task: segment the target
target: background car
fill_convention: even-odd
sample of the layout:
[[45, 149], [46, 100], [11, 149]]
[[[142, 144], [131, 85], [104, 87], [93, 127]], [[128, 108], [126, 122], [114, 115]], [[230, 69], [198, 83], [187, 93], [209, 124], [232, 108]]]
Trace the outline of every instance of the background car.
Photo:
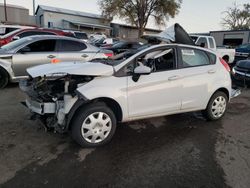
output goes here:
[[237, 62], [235, 67], [233, 67], [232, 72], [232, 79], [235, 84], [241, 86], [250, 86], [250, 56], [249, 58], [245, 60], [241, 60]]
[[44, 36], [34, 36], [26, 37], [16, 41], [10, 43], [0, 48], [0, 88], [5, 87], [9, 82], [13, 82], [19, 79], [27, 76], [26, 69], [29, 67], [42, 64], [51, 63], [65, 62], [70, 61], [77, 61], [84, 62], [89, 61], [95, 58], [101, 58], [99, 59], [107, 58], [113, 55], [112, 51], [101, 49], [84, 42], [80, 40], [68, 37], [58, 36]]
[[120, 41], [122, 42], [118, 42], [113, 45], [110, 47], [103, 47], [103, 49], [111, 50], [115, 53], [113, 54], [118, 54], [124, 52], [128, 50], [135, 50], [142, 46], [143, 45], [138, 42]]
[[28, 26], [13, 25], [0, 25], [0, 36], [6, 35], [7, 34], [18, 29], [25, 29], [30, 28], [34, 28], [36, 27]]
[[235, 59], [236, 61], [243, 60], [248, 58], [250, 54], [250, 43], [245, 43], [247, 44], [243, 44], [238, 47], [235, 49], [236, 51]]
[[21, 38], [34, 35], [59, 35], [64, 36], [75, 37], [75, 35], [71, 32], [67, 32], [60, 30], [51, 29], [35, 28], [28, 28], [24, 29], [21, 29], [15, 30], [1, 37], [0, 38], [0, 47], [9, 43], [15, 40], [21, 39]]
[[88, 36], [87, 33], [78, 31], [73, 31], [73, 33], [74, 33], [76, 38], [84, 41], [85, 42], [89, 41], [88, 40]]

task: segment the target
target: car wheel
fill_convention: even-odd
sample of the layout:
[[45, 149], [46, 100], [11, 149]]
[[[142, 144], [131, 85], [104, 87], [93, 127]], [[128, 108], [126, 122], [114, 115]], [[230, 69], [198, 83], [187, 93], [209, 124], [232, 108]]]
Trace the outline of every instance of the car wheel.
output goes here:
[[214, 121], [212, 120], [217, 120], [223, 117], [226, 111], [227, 107], [228, 99], [227, 95], [223, 92], [218, 91], [212, 96], [208, 104], [206, 109], [203, 112], [203, 114], [207, 120]]
[[83, 147], [95, 147], [106, 144], [110, 141], [114, 134], [116, 129], [116, 118], [112, 110], [107, 106], [103, 103], [94, 103], [83, 107], [77, 112], [71, 125], [71, 133], [72, 137], [77, 143]]
[[6, 71], [2, 68], [0, 66], [0, 89], [4, 88], [8, 83], [9, 81], [9, 76], [7, 72], [8, 71]]

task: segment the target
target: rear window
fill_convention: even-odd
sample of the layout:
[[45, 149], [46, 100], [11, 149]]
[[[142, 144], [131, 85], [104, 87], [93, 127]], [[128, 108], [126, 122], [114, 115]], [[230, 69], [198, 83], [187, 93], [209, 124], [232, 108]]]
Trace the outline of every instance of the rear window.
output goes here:
[[60, 40], [59, 39], [60, 43], [58, 51], [61, 52], [68, 52], [77, 51], [81, 51], [87, 48], [87, 46], [82, 42], [67, 40]]
[[75, 32], [75, 34], [76, 38], [81, 39], [88, 39], [88, 37], [86, 33], [81, 33]]

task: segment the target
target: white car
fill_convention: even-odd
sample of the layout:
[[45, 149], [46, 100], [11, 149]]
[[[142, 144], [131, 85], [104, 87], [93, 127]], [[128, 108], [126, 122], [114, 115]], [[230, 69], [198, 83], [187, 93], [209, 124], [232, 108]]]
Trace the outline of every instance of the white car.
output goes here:
[[26, 81], [21, 82], [20, 86], [22, 90], [26, 92], [28, 96], [26, 102], [27, 107], [33, 112], [41, 117], [48, 127], [53, 128], [57, 131], [61, 132], [65, 132], [69, 131], [76, 142], [82, 146], [87, 147], [93, 147], [102, 145], [110, 141], [115, 132], [116, 128], [118, 122], [125, 122], [147, 118], [194, 111], [202, 111], [205, 117], [209, 120], [217, 120], [223, 117], [227, 108], [227, 104], [231, 97], [231, 86], [230, 69], [227, 63], [218, 57], [215, 53], [203, 48], [193, 46], [177, 44], [163, 44], [153, 46], [142, 51], [125, 60], [118, 61], [90, 62], [82, 64], [80, 63], [69, 63], [51, 64], [43, 65], [27, 69], [31, 79]]

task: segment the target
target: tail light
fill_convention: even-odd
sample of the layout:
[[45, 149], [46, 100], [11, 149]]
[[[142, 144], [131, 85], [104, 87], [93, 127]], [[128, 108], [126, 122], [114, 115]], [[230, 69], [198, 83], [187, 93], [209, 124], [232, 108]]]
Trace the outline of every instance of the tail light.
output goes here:
[[0, 46], [6, 45], [8, 42], [9, 41], [2, 39], [4, 40], [0, 40]]
[[226, 62], [226, 61], [221, 58], [220, 59], [219, 57], [220, 61], [227, 71], [230, 72], [231, 71], [230, 67]]
[[103, 54], [107, 57], [113, 57], [113, 53], [105, 53]]

